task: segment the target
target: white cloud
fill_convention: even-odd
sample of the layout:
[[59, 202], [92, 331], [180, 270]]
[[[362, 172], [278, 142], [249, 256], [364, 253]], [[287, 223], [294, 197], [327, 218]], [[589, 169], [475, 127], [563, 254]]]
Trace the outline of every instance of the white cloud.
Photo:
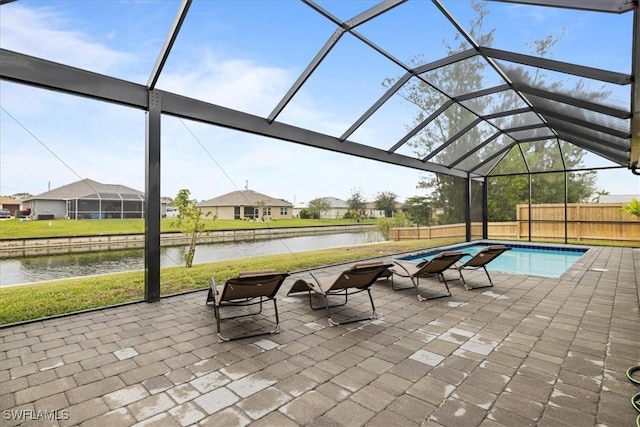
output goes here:
[[260, 65], [248, 60], [218, 57], [207, 48], [203, 47], [200, 54], [194, 59], [182, 61], [179, 66], [171, 67], [171, 58], [158, 81], [157, 88], [256, 115], [267, 116], [287, 89], [286, 85], [290, 78], [286, 70]]
[[135, 57], [129, 53], [119, 52], [92, 40], [89, 35], [64, 28], [73, 24], [49, 7], [35, 8], [28, 8], [16, 3], [2, 6], [0, 38], [0, 45], [4, 48], [89, 70], [107, 74], [123, 64], [134, 61]]

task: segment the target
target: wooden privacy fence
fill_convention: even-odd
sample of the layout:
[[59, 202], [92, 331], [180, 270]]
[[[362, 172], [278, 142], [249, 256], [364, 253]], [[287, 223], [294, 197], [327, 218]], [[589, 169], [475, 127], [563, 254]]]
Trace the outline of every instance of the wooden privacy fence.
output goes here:
[[[596, 204], [567, 204], [566, 214], [567, 220], [566, 232], [568, 240], [577, 241], [609, 241], [634, 242], [640, 243], [640, 218], [621, 212], [622, 203], [598, 203]], [[564, 240], [565, 234], [565, 204], [540, 204], [536, 205], [516, 205], [516, 221], [488, 223], [488, 239], [524, 240], [532, 239], [539, 240]], [[414, 227], [395, 228], [391, 230], [389, 238], [393, 240], [418, 239], [428, 239], [452, 237], [465, 237], [465, 224], [450, 224], [418, 228]], [[472, 225], [472, 236], [482, 236], [482, 224], [475, 221]]]

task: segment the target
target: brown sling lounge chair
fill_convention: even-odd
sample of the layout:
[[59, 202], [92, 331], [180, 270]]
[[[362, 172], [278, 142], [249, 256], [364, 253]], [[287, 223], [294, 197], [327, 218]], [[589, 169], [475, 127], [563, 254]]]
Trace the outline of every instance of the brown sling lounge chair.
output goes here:
[[[334, 326], [358, 321], [367, 319], [371, 320], [377, 317], [370, 288], [379, 278], [388, 276], [388, 269], [392, 264], [380, 262], [367, 263], [357, 264], [337, 275], [333, 276], [321, 277], [311, 274], [313, 280], [298, 279], [293, 285], [287, 295], [304, 292], [308, 293], [310, 307], [315, 310], [325, 308], [327, 312], [329, 326]], [[367, 317], [350, 318], [339, 322], [332, 319], [330, 309], [331, 308], [345, 305], [348, 300], [348, 296], [366, 291], [372, 307], [372, 315]], [[345, 300], [341, 303], [330, 305], [327, 299], [331, 296], [343, 296]], [[312, 293], [321, 297], [325, 306], [314, 306], [313, 303]]]
[[[459, 279], [461, 279], [466, 290], [468, 290], [488, 287], [492, 287], [493, 285], [491, 278], [485, 266], [488, 264], [504, 252], [509, 250], [512, 248], [502, 245], [493, 245], [485, 247], [474, 256], [466, 262], [457, 262], [451, 267], [459, 272]], [[489, 281], [489, 285], [475, 286], [469, 286], [462, 275], [462, 270], [468, 269], [473, 270], [482, 268], [485, 272]]]
[[[393, 261], [396, 265], [390, 269], [394, 274], [401, 277], [410, 278], [417, 295], [418, 300], [421, 301], [450, 296], [451, 294], [446, 280], [443, 273], [451, 267], [464, 256], [469, 255], [458, 251], [453, 252], [442, 252], [432, 258], [419, 263]], [[440, 281], [444, 283], [446, 290], [446, 294], [437, 294], [433, 296], [426, 297], [420, 294], [419, 288], [420, 278], [426, 277], [438, 277]], [[406, 289], [411, 287], [399, 288], [395, 287], [392, 276], [392, 289], [397, 290]]]
[[[207, 298], [206, 304], [213, 303], [214, 313], [217, 323], [217, 336], [222, 341], [226, 341], [279, 332], [279, 318], [276, 298], [276, 294], [289, 273], [278, 273], [274, 270], [263, 270], [261, 271], [249, 271], [240, 273], [237, 277], [228, 279], [222, 286], [217, 286], [214, 278], [211, 279], [211, 283]], [[266, 332], [255, 332], [233, 337], [224, 337], [221, 332], [221, 325], [222, 321], [261, 314], [263, 302], [273, 300], [276, 321], [274, 329]], [[259, 311], [241, 314], [224, 318], [221, 317], [220, 309], [225, 306], [244, 307], [259, 304]]]

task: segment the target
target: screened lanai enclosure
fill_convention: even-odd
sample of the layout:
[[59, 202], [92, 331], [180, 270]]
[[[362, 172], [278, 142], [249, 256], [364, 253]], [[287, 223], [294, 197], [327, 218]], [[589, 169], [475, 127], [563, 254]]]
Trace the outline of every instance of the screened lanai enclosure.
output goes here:
[[103, 184], [89, 179], [85, 179], [23, 200], [22, 205], [30, 210], [31, 218], [38, 219], [111, 219], [144, 218], [144, 194], [137, 190], [120, 185]]
[[[594, 172], [625, 171], [622, 180], [637, 182], [640, 153], [639, 91], [636, 85], [640, 47], [635, 37], [640, 29], [637, 2], [629, 0], [391, 1], [234, 1], [57, 2], [1, 0], [0, 76], [3, 86], [2, 113], [19, 123], [21, 102], [31, 98], [35, 111], [53, 95], [111, 104], [128, 113], [125, 120], [110, 114], [88, 116], [107, 128], [134, 123], [136, 130], [128, 135], [144, 157], [135, 167], [145, 170], [146, 300], [159, 299], [161, 166], [167, 161], [166, 150], [182, 146], [169, 124], [182, 124], [210, 157], [215, 157], [197, 136], [196, 125], [259, 136], [265, 154], [278, 143], [298, 145], [374, 161], [381, 174], [393, 166], [425, 173], [420, 185], [437, 195], [441, 214], [466, 225], [466, 239], [487, 238], [488, 221], [513, 219], [516, 204], [544, 202], [565, 205], [564, 216], [558, 220], [567, 228], [566, 204], [582, 201], [594, 194]], [[82, 35], [89, 27], [97, 31], [97, 38], [68, 44], [70, 32], [59, 28], [37, 31], [46, 21], [62, 22]], [[221, 152], [236, 149], [233, 138], [225, 136]], [[200, 159], [186, 156], [181, 160], [186, 169]], [[24, 129], [44, 145], [47, 137]], [[115, 177], [126, 173], [126, 164], [113, 171]], [[104, 141], [115, 152], [119, 150], [117, 141]], [[227, 61], [232, 40], [236, 59]], [[20, 144], [17, 140], [3, 138], [3, 144]], [[26, 87], [28, 96], [14, 95]], [[93, 136], [82, 135], [89, 145]], [[133, 55], [134, 47], [144, 53]]]

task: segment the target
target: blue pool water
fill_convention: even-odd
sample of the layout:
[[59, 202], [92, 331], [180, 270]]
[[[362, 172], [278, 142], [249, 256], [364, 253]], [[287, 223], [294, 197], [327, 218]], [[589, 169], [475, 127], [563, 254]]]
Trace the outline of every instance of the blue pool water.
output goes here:
[[[487, 269], [491, 271], [558, 278], [588, 250], [581, 248], [569, 248], [527, 245], [505, 244], [513, 249], [502, 254], [487, 265]], [[463, 263], [489, 244], [473, 244], [448, 248], [447, 251], [457, 250], [471, 255], [461, 259]], [[405, 260], [418, 262], [425, 259], [429, 259], [444, 250], [439, 249], [403, 258]]]

